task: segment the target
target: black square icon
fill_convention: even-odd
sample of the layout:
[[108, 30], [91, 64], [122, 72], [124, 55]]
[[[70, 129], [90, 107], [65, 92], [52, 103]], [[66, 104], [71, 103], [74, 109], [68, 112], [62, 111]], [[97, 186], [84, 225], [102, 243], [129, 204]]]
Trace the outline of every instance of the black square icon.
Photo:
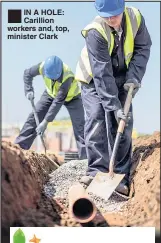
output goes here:
[[21, 23], [21, 18], [22, 18], [21, 14], [21, 10], [17, 10], [13, 9], [15, 10], [8, 10], [8, 23]]

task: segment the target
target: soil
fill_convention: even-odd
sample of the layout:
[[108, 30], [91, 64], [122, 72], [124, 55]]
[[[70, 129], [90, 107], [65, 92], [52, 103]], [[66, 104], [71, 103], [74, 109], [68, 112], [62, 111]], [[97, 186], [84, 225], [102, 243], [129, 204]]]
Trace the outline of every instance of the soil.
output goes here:
[[152, 226], [156, 228], [156, 231], [160, 231], [160, 133], [156, 132], [151, 136], [147, 136], [136, 139], [133, 143], [133, 155], [131, 171], [131, 185], [130, 198], [125, 206], [121, 210], [120, 214], [108, 214], [104, 215], [108, 223], [112, 226]]
[[[39, 224], [40, 227], [43, 224], [49, 225], [49, 219], [43, 212], [43, 216], [41, 212], [37, 214], [37, 212], [42, 211], [37, 209], [41, 198], [44, 198], [41, 195], [42, 188], [48, 179], [49, 172], [50, 173], [57, 168], [55, 166], [44, 154], [38, 154], [31, 151], [25, 151], [19, 148], [20, 147], [9, 142], [2, 141], [1, 149], [2, 159], [1, 171], [2, 185], [1, 196], [2, 194], [2, 242], [9, 242], [9, 226], [20, 225], [22, 220], [22, 225], [27, 226]], [[54, 210], [53, 215], [55, 212], [55, 218], [58, 219], [61, 217]], [[53, 156], [52, 158], [56, 161], [56, 157]]]
[[[39, 227], [72, 226], [78, 227], [83, 226], [93, 227], [120, 226], [154, 226], [160, 232], [160, 132], [156, 132], [152, 135], [139, 138], [133, 141], [133, 155], [130, 181], [131, 179], [131, 185], [130, 198], [125, 206], [117, 214], [113, 213], [107, 213], [102, 216], [99, 211], [95, 220], [87, 225], [81, 225], [69, 217], [67, 209], [63, 205], [60, 199], [52, 200], [46, 197], [43, 193], [43, 185], [48, 181], [50, 173], [56, 169], [55, 165], [43, 154], [38, 154], [32, 151], [25, 151], [9, 142], [2, 141], [1, 149], [2, 157], [2, 242], [9, 242], [9, 227], [12, 226], [35, 226]], [[52, 159], [58, 162], [56, 156], [52, 155]]]

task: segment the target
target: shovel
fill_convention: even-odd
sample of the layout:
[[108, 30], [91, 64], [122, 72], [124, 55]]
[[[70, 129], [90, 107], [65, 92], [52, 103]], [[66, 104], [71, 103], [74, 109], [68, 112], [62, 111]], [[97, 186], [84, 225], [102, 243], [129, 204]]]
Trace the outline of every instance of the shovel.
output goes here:
[[[45, 155], [48, 159], [49, 160], [56, 166], [57, 169], [60, 165], [59, 164], [48, 157], [46, 153], [46, 147], [45, 142], [42, 136], [43, 135], [38, 135], [43, 146]], [[36, 110], [34, 102], [34, 100], [31, 100], [31, 103], [33, 111], [36, 124], [37, 127], [39, 124], [39, 120]]]
[[[123, 134], [126, 123], [125, 121], [121, 119], [119, 123], [119, 124], [112, 154], [109, 165], [109, 173], [98, 172], [86, 190], [88, 194], [94, 194], [104, 199], [104, 200], [108, 200], [123, 178], [124, 178], [125, 174], [118, 174], [114, 173], [114, 165], [116, 158], [117, 153], [120, 142], [121, 136]], [[132, 99], [132, 94], [133, 90], [135, 87], [133, 83], [129, 84], [130, 88], [129, 88], [127, 96], [124, 107], [124, 113], [126, 116], [127, 117], [130, 107]]]

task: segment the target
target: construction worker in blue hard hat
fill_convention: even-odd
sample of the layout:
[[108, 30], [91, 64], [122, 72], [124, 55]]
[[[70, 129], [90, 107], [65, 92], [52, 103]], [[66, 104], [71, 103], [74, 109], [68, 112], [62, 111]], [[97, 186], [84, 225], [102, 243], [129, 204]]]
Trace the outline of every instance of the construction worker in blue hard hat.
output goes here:
[[[129, 83], [135, 84], [135, 88], [133, 94], [133, 98], [140, 88], [142, 79], [145, 73], [150, 54], [150, 49], [152, 44], [151, 39], [146, 26], [144, 18], [138, 9], [131, 7], [126, 7], [124, 0], [95, 0], [94, 4], [98, 14], [96, 18], [82, 30], [82, 34], [85, 39], [85, 46], [82, 51], [76, 70], [75, 78], [81, 82], [81, 88], [82, 100], [86, 116], [85, 125], [85, 139], [88, 162], [88, 169], [86, 175], [80, 180], [88, 186], [98, 171], [108, 172], [110, 159], [112, 152], [118, 125], [119, 119], [128, 120], [123, 112], [123, 108], [129, 87]], [[115, 173], [127, 174], [116, 189], [117, 192], [128, 195], [129, 191], [129, 178], [131, 159], [133, 119], [132, 110], [132, 104], [129, 113], [130, 118], [121, 140], [116, 160]]]
[[86, 159], [86, 153], [84, 141], [84, 112], [80, 93], [80, 89], [72, 71], [59, 57], [55, 56], [49, 56], [45, 61], [38, 64], [24, 71], [24, 79], [25, 95], [30, 101], [34, 99], [34, 89], [32, 83], [34, 77], [38, 75], [42, 75], [44, 80], [45, 86], [46, 88], [37, 104], [36, 105], [36, 109], [40, 124], [37, 128], [33, 113], [30, 114], [21, 131], [15, 142], [17, 144], [23, 149], [28, 150], [31, 146], [34, 140], [38, 134], [43, 134], [49, 122], [52, 122], [62, 106], [65, 105], [70, 115], [73, 127], [75, 137], [78, 148], [79, 159]]

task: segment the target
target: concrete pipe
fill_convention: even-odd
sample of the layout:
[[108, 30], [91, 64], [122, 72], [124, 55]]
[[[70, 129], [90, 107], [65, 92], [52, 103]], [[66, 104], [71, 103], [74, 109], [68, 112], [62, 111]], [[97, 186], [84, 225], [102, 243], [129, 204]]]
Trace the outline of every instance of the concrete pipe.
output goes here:
[[75, 218], [76, 221], [80, 223], [86, 223], [92, 221], [96, 215], [97, 211], [97, 210], [93, 202], [91, 201], [82, 185], [78, 183], [78, 184], [72, 186], [69, 190], [68, 196], [69, 198], [69, 213], [72, 218]]

